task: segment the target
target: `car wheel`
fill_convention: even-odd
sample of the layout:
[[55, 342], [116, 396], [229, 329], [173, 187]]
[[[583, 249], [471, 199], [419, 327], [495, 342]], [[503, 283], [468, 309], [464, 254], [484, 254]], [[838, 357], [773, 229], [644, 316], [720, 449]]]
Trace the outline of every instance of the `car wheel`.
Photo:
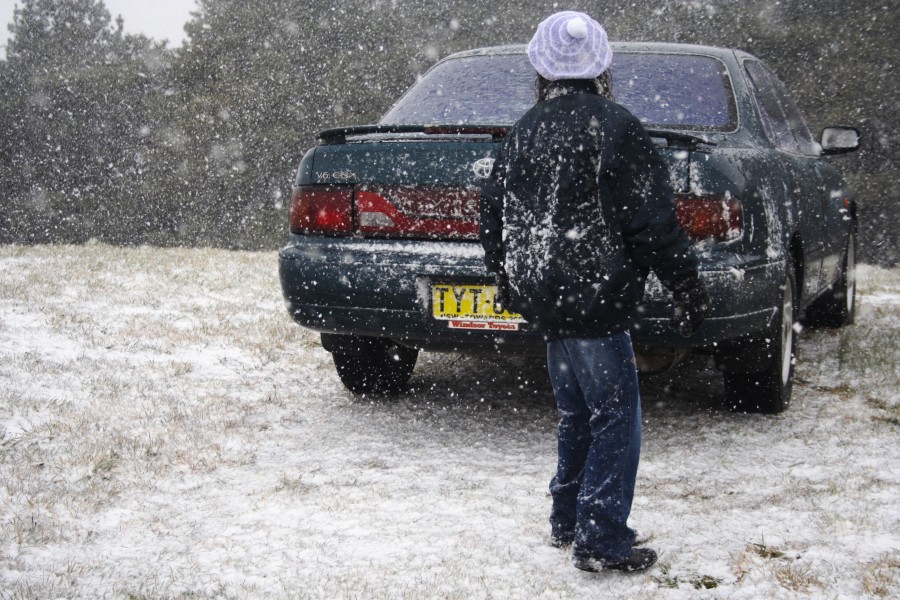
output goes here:
[[724, 371], [724, 382], [726, 399], [731, 409], [738, 412], [745, 412], [775, 414], [784, 411], [790, 402], [794, 367], [794, 353], [796, 338], [794, 327], [794, 322], [797, 306], [797, 293], [794, 272], [789, 269], [783, 288], [782, 299], [776, 320], [770, 330], [764, 335], [754, 340], [747, 349], [752, 355], [764, 357], [765, 369], [753, 372], [744, 372]]
[[342, 344], [342, 348], [332, 351], [332, 357], [339, 377], [346, 388], [355, 393], [388, 394], [397, 393], [403, 389], [411, 376], [418, 357], [418, 350], [397, 345], [388, 340], [353, 336], [352, 342]]
[[807, 324], [813, 327], [825, 327], [836, 328], [854, 323], [855, 317], [856, 273], [856, 262], [855, 258], [856, 244], [855, 234], [851, 232], [844, 257], [841, 274], [838, 282], [807, 310]]

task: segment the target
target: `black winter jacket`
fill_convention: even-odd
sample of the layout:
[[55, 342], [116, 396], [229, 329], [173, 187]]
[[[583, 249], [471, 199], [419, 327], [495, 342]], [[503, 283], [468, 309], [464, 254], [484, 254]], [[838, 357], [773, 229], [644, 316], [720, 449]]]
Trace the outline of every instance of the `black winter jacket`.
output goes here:
[[650, 268], [670, 290], [685, 279], [697, 277], [697, 261], [675, 215], [673, 194], [667, 168], [640, 122], [622, 107], [598, 95], [590, 81], [562, 81], [549, 100], [536, 104], [514, 125], [501, 144], [490, 178], [483, 186], [480, 208], [480, 232], [488, 271], [508, 275], [512, 306], [549, 338], [573, 337], [586, 338], [606, 336], [629, 328], [644, 291], [644, 281]]

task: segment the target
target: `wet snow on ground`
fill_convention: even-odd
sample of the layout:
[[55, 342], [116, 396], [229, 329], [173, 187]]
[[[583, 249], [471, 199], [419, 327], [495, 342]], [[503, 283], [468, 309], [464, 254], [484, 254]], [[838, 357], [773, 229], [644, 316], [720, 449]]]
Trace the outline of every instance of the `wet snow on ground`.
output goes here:
[[898, 396], [900, 271], [862, 268], [857, 325], [841, 330], [804, 331], [791, 408], [781, 416], [734, 415], [722, 406], [722, 384], [704, 359], [691, 360], [669, 375], [642, 379], [646, 434], [632, 525], [650, 535], [661, 556], [659, 566], [640, 574], [584, 573], [574, 570], [566, 553], [549, 546], [547, 485], [555, 463], [555, 411], [542, 360], [422, 354], [408, 392], [390, 400], [354, 397], [343, 388], [316, 337], [291, 323], [281, 302], [275, 254], [91, 246], [0, 249], [0, 598], [875, 598], [900, 596], [900, 400]]

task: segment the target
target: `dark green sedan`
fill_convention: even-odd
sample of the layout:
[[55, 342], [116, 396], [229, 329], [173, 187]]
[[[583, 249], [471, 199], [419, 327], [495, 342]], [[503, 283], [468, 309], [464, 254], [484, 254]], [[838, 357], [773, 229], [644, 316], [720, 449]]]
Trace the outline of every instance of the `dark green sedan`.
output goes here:
[[[289, 243], [280, 251], [281, 283], [293, 319], [319, 332], [344, 384], [354, 392], [384, 393], [400, 390], [412, 374], [419, 351], [544, 353], [544, 340], [516, 314], [494, 312], [492, 279], [485, 270], [478, 235], [478, 204], [481, 182], [489, 174], [499, 139], [534, 102], [535, 74], [521, 45], [464, 51], [441, 60], [392, 107], [378, 124], [327, 130], [301, 160], [291, 206]], [[758, 58], [737, 50], [675, 44], [614, 43], [613, 98], [642, 120], [670, 169], [678, 218], [693, 241], [712, 302], [711, 312], [695, 337], [684, 339], [667, 327], [672, 311], [669, 296], [651, 275], [633, 334], [642, 372], [666, 370], [691, 352], [711, 354], [723, 374], [728, 405], [744, 411], [781, 412], [790, 401], [797, 323], [838, 327], [853, 322], [856, 233], [856, 196], [824, 157], [857, 149], [859, 133], [847, 127], [828, 128], [815, 140], [783, 84]]]

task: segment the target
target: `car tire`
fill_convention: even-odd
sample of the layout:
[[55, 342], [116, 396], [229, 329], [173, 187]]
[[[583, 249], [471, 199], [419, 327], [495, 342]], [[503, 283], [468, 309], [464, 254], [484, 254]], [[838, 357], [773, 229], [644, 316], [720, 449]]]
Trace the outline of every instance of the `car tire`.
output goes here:
[[851, 231], [843, 260], [841, 273], [837, 282], [826, 293], [807, 309], [806, 322], [810, 327], [818, 327], [837, 328], [852, 324], [855, 319], [856, 273], [856, 235]]
[[724, 382], [726, 401], [733, 411], [755, 413], [776, 414], [785, 410], [789, 406], [792, 390], [796, 336], [794, 321], [798, 305], [796, 280], [792, 269], [788, 270], [783, 288], [781, 303], [773, 325], [766, 334], [752, 340], [746, 348], [749, 353], [757, 357], [762, 356], [766, 366], [761, 370], [752, 372], [738, 372], [726, 370], [724, 374]]
[[418, 350], [398, 345], [389, 340], [348, 335], [351, 339], [344, 343], [342, 348], [333, 350], [332, 357], [339, 377], [346, 388], [356, 394], [393, 394], [399, 392], [404, 388], [412, 374], [418, 357]]

